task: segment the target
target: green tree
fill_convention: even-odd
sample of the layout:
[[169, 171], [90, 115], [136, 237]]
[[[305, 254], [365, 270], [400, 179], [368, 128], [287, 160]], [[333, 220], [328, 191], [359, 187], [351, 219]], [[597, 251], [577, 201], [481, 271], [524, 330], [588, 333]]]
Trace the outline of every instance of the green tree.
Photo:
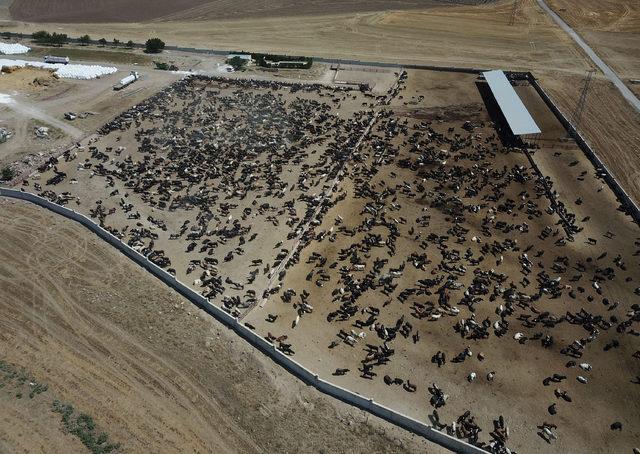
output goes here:
[[148, 53], [160, 53], [165, 47], [165, 43], [161, 40], [158, 38], [154, 38], [147, 40], [145, 46], [145, 52]]
[[13, 179], [15, 176], [15, 172], [9, 167], [4, 167], [1, 172], [1, 179], [5, 181], [9, 181]]
[[238, 56], [236, 56], [232, 58], [227, 60], [227, 64], [231, 65], [236, 71], [244, 69], [247, 63], [247, 60], [242, 58]]
[[107, 44], [107, 40], [105, 38], [101, 38], [98, 42], [100, 45], [105, 46]]
[[87, 33], [79, 38], [79, 42], [83, 45], [87, 45], [91, 43], [91, 39], [89, 35]]
[[113, 40], [113, 44], [115, 47], [119, 46], [120, 42], [118, 39], [114, 38]]
[[129, 48], [133, 48], [134, 46], [134, 42], [131, 40], [130, 40], [126, 43], [126, 47]]
[[59, 34], [55, 32], [50, 36], [49, 43], [51, 44], [60, 46], [68, 42], [68, 36], [65, 34]]
[[33, 40], [36, 42], [42, 43], [46, 43], [50, 41], [51, 40], [51, 36], [49, 32], [42, 30], [40, 31], [34, 32], [32, 35]]

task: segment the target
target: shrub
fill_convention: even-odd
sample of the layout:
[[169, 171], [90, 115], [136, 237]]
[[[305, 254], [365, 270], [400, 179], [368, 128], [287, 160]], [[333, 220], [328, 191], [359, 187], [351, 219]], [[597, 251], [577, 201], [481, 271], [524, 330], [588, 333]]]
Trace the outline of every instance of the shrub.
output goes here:
[[107, 40], [105, 38], [101, 38], [98, 42], [100, 45], [105, 46], [107, 44]]
[[42, 43], [46, 43], [50, 41], [51, 37], [50, 33], [46, 31], [42, 30], [43, 31], [38, 31], [33, 33], [32, 35], [32, 39], [36, 42]]
[[51, 34], [45, 31], [39, 31], [32, 34], [32, 38], [35, 42], [40, 43], [56, 45], [62, 45], [68, 42], [68, 36], [65, 34], [60, 34], [55, 32]]
[[165, 43], [161, 40], [158, 38], [154, 38], [147, 40], [145, 46], [145, 52], [148, 53], [160, 53], [165, 47]]
[[74, 408], [70, 405], [64, 404], [56, 400], [52, 404], [52, 411], [62, 415], [62, 420], [65, 430], [79, 438], [82, 443], [94, 454], [105, 454], [115, 450], [120, 447], [119, 443], [109, 443], [107, 434], [103, 432], [98, 433], [95, 423], [90, 415], [82, 413], [76, 416], [74, 414]]
[[1, 179], [5, 181], [9, 181], [13, 179], [15, 176], [15, 172], [9, 167], [4, 167], [1, 172]]
[[134, 46], [134, 42], [131, 40], [130, 40], [126, 43], [126, 47], [129, 48], [133, 48]]
[[227, 64], [231, 65], [236, 71], [244, 69], [247, 63], [247, 60], [242, 58], [238, 56], [236, 56], [232, 58], [227, 60]]
[[65, 34], [59, 34], [55, 32], [51, 35], [49, 42], [51, 44], [58, 45], [62, 45], [68, 42], [68, 36]]

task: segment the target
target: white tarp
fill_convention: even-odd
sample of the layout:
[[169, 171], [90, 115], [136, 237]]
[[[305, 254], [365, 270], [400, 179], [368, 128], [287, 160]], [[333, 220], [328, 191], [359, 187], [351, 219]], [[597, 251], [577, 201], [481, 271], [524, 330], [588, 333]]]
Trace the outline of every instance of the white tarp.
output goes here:
[[23, 54], [29, 52], [30, 48], [21, 44], [17, 43], [8, 43], [0, 42], [0, 54], [12, 55], [15, 54]]
[[53, 69], [57, 75], [62, 78], [79, 79], [94, 79], [106, 75], [112, 74], [116, 72], [118, 68], [101, 66], [95, 65], [65, 64], [54, 64], [31, 61], [20, 60], [0, 59], [0, 68], [5, 67], [23, 67], [27, 66], [46, 69]]
[[482, 72], [513, 134], [518, 135], [537, 134], [542, 132], [508, 80], [503, 71], [498, 70], [494, 71]]

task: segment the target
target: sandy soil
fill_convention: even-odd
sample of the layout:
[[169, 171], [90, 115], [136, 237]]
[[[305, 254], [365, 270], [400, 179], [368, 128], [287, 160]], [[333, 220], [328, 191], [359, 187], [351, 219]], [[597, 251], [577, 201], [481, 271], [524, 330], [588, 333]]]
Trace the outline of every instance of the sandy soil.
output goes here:
[[125, 0], [112, 0], [107, 2], [96, 0], [68, 0], [52, 3], [45, 0], [14, 0], [9, 9], [12, 17], [18, 20], [34, 22], [71, 22], [84, 23], [107, 22], [134, 22], [154, 20], [196, 20], [259, 17], [292, 17], [310, 14], [340, 14], [356, 12], [394, 10], [422, 8], [447, 4], [467, 4], [482, 3], [482, 0], [366, 0], [341, 1], [331, 0], [281, 0], [266, 2], [246, 1], [170, 0], [161, 1], [141, 0], [132, 4]]
[[92, 416], [101, 430], [108, 432], [111, 441], [122, 443], [122, 452], [346, 452], [445, 452], [433, 445], [305, 387], [212, 320], [117, 253], [80, 226], [32, 205], [1, 199], [0, 209], [1, 260], [0, 265], [1, 359], [23, 368], [40, 383], [48, 384], [48, 390], [32, 399], [19, 399], [0, 388], [0, 403], [2, 407], [0, 448], [5, 452], [83, 451], [76, 437], [63, 433], [60, 421], [50, 410], [52, 399], [59, 399]]

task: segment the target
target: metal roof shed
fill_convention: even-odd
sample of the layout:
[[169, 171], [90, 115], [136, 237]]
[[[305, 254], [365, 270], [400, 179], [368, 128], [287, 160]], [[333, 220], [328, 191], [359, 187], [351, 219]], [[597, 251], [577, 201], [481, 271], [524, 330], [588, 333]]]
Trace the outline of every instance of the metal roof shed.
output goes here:
[[542, 133], [540, 129], [532, 117], [507, 78], [503, 71], [499, 70], [484, 72], [482, 73], [489, 86], [491, 91], [499, 106], [513, 134], [517, 136]]

